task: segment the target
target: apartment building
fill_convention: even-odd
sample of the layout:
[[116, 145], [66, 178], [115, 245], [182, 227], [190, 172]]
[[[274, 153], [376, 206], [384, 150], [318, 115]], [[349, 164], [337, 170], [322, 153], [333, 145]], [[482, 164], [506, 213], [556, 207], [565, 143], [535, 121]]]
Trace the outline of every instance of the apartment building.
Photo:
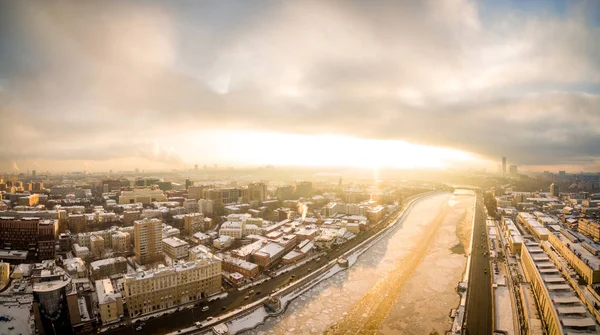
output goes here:
[[134, 222], [141, 219], [141, 215], [142, 215], [140, 211], [134, 211], [128, 210], [123, 213], [123, 224], [126, 226], [131, 226], [135, 223]]
[[574, 332], [588, 334], [595, 333], [596, 321], [591, 318], [586, 309], [564, 277], [560, 273], [548, 256], [540, 247], [539, 243], [528, 242], [521, 248], [521, 261], [525, 277], [529, 282], [534, 294], [545, 328], [547, 334], [570, 334]]
[[207, 228], [206, 223], [204, 220], [204, 215], [201, 213], [191, 213], [180, 216], [183, 221], [183, 228], [184, 234], [190, 236], [197, 232], [205, 231], [208, 227]]
[[111, 241], [112, 247], [115, 252], [129, 252], [131, 243], [130, 239], [130, 235], [128, 232], [116, 231], [111, 234]]
[[162, 221], [158, 219], [142, 219], [134, 222], [134, 237], [135, 253], [137, 261], [142, 265], [153, 262], [162, 258]]
[[122, 297], [121, 293], [115, 291], [110, 279], [95, 280], [96, 291], [98, 299], [98, 305], [100, 312], [100, 318], [103, 324], [114, 322], [120, 320], [120, 317], [124, 315]]
[[578, 231], [583, 234], [589, 237], [595, 241], [600, 241], [600, 223], [598, 220], [587, 218], [578, 218]]
[[127, 260], [123, 257], [116, 257], [114, 258], [109, 258], [96, 261], [90, 263], [90, 267], [93, 280], [97, 280], [121, 274], [126, 274], [128, 268], [127, 264]]
[[590, 247], [584, 242], [566, 230], [561, 230], [561, 233], [557, 235], [550, 234], [548, 241], [562, 257], [566, 259], [569, 264], [588, 284], [599, 283], [600, 281], [600, 260], [596, 255], [589, 251]]
[[160, 267], [156, 269], [124, 276], [124, 293], [128, 306], [128, 312], [130, 317], [149, 313], [173, 307], [213, 295], [221, 291], [222, 272], [220, 259], [211, 254], [205, 257], [179, 265], [168, 267]]

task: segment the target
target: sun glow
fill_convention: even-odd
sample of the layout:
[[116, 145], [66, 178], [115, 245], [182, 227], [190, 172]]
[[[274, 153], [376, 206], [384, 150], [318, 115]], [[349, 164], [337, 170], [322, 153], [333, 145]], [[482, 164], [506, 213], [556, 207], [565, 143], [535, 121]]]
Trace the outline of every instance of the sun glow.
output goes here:
[[458, 163], [472, 162], [478, 159], [471, 154], [458, 150], [413, 144], [398, 140], [376, 140], [334, 135], [302, 135], [260, 132], [236, 131], [212, 131], [191, 134], [187, 135], [186, 147], [182, 147], [184, 157], [198, 157], [201, 162], [201, 157], [207, 155], [225, 164], [259, 165], [266, 164], [294, 166], [343, 166], [373, 168], [387, 168], [414, 169], [423, 168], [444, 169]]

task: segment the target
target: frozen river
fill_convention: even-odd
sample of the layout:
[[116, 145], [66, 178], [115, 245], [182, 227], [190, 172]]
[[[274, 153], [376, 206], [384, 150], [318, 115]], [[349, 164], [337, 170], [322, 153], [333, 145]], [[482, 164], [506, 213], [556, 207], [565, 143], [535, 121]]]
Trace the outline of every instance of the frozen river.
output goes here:
[[382, 334], [428, 334], [436, 331], [441, 334], [450, 328], [449, 310], [458, 305], [459, 297], [454, 289], [462, 277], [466, 263], [465, 248], [470, 240], [472, 212], [475, 196], [467, 192], [460, 194], [440, 194], [428, 197], [416, 204], [401, 225], [362, 255], [354, 266], [320, 283], [292, 302], [285, 313], [279, 317], [266, 319], [266, 323], [244, 334], [319, 334], [323, 333], [334, 334], [377, 333]]

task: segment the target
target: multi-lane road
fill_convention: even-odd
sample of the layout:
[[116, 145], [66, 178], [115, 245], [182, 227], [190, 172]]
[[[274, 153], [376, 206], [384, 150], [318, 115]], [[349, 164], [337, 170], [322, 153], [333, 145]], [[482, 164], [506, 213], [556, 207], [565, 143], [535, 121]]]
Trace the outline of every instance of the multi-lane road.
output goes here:
[[473, 230], [473, 241], [467, 299], [466, 334], [470, 335], [483, 334], [492, 334], [492, 302], [491, 291], [490, 262], [488, 250], [488, 244], [486, 228], [486, 218], [482, 196], [478, 193]]

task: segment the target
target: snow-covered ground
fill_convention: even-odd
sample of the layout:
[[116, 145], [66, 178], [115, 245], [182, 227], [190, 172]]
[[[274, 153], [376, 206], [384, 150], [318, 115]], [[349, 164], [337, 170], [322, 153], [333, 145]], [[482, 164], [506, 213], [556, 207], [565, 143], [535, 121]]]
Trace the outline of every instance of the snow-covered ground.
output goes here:
[[[0, 322], [0, 334], [32, 334], [33, 332], [32, 326], [34, 322], [33, 318], [30, 314], [30, 310], [33, 306], [29, 303], [23, 304], [16, 302], [3, 302], [0, 305], [0, 316], [2, 319]], [[8, 321], [4, 321], [5, 317]]]

